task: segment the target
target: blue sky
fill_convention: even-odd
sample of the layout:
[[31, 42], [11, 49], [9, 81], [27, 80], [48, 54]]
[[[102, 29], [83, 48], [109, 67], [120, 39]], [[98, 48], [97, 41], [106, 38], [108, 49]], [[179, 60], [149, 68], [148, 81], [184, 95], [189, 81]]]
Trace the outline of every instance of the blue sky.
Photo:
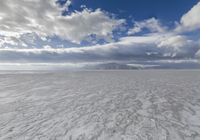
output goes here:
[[195, 64], [195, 68], [200, 65], [200, 10], [200, 0], [111, 0], [31, 0], [8, 0], [4, 1], [0, 1], [0, 64], [7, 65], [30, 65], [34, 64], [38, 65], [49, 65], [54, 64], [65, 66], [68, 64], [77, 66], [79, 63], [81, 67], [83, 64], [106, 63], [113, 62], [127, 64], [156, 65], [162, 65], [173, 66], [177, 64], [182, 64], [188, 68]]
[[[141, 20], [153, 17], [156, 17], [166, 22], [172, 22], [176, 20], [179, 20], [183, 14], [190, 10], [196, 3], [197, 5], [198, 0], [125, 0], [127, 1], [121, 0], [73, 0], [72, 4], [71, 9], [75, 10], [80, 8], [81, 5], [84, 5], [89, 8], [95, 9], [100, 8], [111, 13], [117, 14], [115, 15], [120, 18], [124, 18], [128, 19], [130, 16], [134, 18], [133, 19], [137, 20]], [[65, 0], [61, 0], [61, 2], [63, 1]]]

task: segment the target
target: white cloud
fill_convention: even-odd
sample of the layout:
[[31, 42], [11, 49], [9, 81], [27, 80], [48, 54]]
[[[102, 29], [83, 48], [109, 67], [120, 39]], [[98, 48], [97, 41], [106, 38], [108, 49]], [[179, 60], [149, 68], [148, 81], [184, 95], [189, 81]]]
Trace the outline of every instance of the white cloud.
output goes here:
[[198, 29], [200, 29], [200, 14], [199, 16], [200, 12], [200, 2], [198, 3], [190, 9], [187, 13], [183, 15], [180, 21], [180, 24], [177, 26], [176, 31], [181, 32], [188, 31], [192, 31]]
[[180, 47], [184, 47], [190, 44], [190, 43], [194, 43], [190, 40], [188, 40], [185, 36], [177, 35], [173, 35], [175, 36], [170, 36], [165, 39], [164, 39], [157, 45], [160, 47], [170, 47], [175, 49], [179, 49]]
[[165, 32], [166, 28], [167, 27], [162, 26], [159, 20], [158, 20], [154, 18], [151, 18], [143, 21], [137, 22], [137, 21], [134, 23], [134, 27], [130, 29], [129, 29], [128, 33], [129, 35], [137, 33], [142, 31], [143, 29], [147, 29], [151, 32]]
[[6, 36], [14, 36], [19, 35], [26, 33], [31, 33], [33, 32], [43, 37], [48, 36], [53, 36], [55, 35], [72, 42], [79, 43], [85, 39], [89, 36], [93, 34], [100, 38], [104, 39], [108, 41], [112, 40], [112, 32], [118, 27], [126, 21], [121, 19], [118, 20], [111, 16], [107, 13], [99, 9], [94, 10], [94, 11], [86, 8], [81, 11], [75, 11], [69, 15], [63, 16], [61, 15], [63, 10], [67, 11], [68, 7], [71, 3], [69, 0], [64, 6], [57, 5], [55, 0], [14, 0], [16, 1], [10, 0], [2, 0], [0, 3], [0, 27], [1, 35]]
[[45, 47], [41, 49], [0, 49], [0, 62], [24, 62], [22, 61], [31, 62], [90, 62], [95, 61], [122, 60], [134, 60], [141, 59], [146, 60], [151, 59], [155, 60], [170, 59], [186, 59], [190, 58], [191, 59], [195, 58], [198, 53], [197, 52], [200, 48], [197, 42], [189, 40], [187, 37], [183, 36], [172, 35], [166, 36], [160, 36], [160, 34], [156, 34], [149, 36], [139, 36], [127, 37], [121, 38], [118, 42], [110, 43], [103, 45], [99, 45], [77, 48], [78, 47], [70, 48], [63, 48], [55, 49], [51, 47]]
[[49, 45], [44, 45], [43, 48], [46, 49], [51, 49], [53, 48]]

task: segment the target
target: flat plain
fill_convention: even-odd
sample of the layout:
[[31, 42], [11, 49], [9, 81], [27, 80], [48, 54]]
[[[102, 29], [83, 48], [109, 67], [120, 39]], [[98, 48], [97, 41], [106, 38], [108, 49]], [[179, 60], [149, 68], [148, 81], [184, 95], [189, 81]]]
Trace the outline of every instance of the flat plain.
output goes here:
[[126, 70], [122, 71], [84, 71], [64, 72], [60, 71], [54, 72], [1, 72], [0, 77], [0, 140], [200, 140], [200, 71], [196, 70]]

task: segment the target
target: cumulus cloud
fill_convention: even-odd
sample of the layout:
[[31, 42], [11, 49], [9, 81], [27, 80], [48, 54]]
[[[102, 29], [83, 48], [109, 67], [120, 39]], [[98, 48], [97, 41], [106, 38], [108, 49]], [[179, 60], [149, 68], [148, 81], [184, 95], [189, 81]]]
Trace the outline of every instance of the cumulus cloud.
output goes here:
[[139, 22], [137, 21], [134, 23], [134, 27], [130, 29], [129, 29], [128, 33], [129, 35], [141, 32], [143, 29], [147, 29], [151, 32], [165, 32], [166, 28], [167, 27], [162, 26], [162, 25], [159, 20], [154, 18], [149, 18], [151, 19], [142, 20], [144, 21], [139, 21]]
[[42, 37], [49, 36], [58, 36], [61, 38], [68, 40], [72, 42], [79, 43], [86, 38], [91, 35], [95, 35], [99, 38], [104, 39], [108, 41], [112, 40], [113, 36], [113, 30], [114, 30], [126, 21], [122, 19], [116, 19], [112, 16], [105, 12], [100, 9], [93, 10], [85, 8], [81, 11], [75, 11], [68, 15], [64, 16], [62, 14], [63, 10], [67, 11], [70, 4], [71, 4], [69, 0], [62, 6], [58, 4], [55, 0], [19, 0], [15, 1], [11, 0], [6, 0], [4, 1], [0, 1], [0, 28], [2, 36], [21, 36], [21, 34], [29, 33], [33, 32]]
[[199, 2], [194, 6], [186, 13], [181, 17], [180, 24], [177, 26], [176, 31], [181, 32], [188, 31], [192, 31], [198, 29], [200, 29], [200, 15], [199, 17], [200, 9], [200, 2]]

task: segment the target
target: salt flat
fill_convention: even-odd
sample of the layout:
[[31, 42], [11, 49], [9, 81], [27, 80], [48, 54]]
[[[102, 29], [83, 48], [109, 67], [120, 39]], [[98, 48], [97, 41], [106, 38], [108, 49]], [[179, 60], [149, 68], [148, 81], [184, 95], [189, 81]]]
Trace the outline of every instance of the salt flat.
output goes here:
[[188, 70], [137, 70], [133, 71], [88, 71], [66, 72], [31, 72], [25, 73], [21, 72], [12, 74], [12, 72], [0, 74], [0, 140], [93, 140], [200, 140], [200, 71]]

